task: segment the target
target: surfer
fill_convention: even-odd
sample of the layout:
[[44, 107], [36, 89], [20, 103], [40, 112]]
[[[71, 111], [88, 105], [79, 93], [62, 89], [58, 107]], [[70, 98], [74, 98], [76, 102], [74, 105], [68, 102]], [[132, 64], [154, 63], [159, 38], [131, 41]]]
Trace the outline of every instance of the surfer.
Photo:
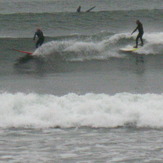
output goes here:
[[81, 7], [80, 5], [77, 9], [78, 14], [80, 11], [81, 13]]
[[44, 37], [43, 33], [41, 29], [37, 28], [37, 29], [34, 35], [33, 40], [35, 40], [37, 35], [38, 39], [36, 43], [36, 48], [37, 48], [42, 45], [44, 41]]
[[[94, 6], [89, 9], [84, 12], [89, 12], [95, 8], [97, 6]], [[79, 6], [76, 11], [76, 12], [80, 13], [81, 11], [81, 6]]]
[[142, 40], [141, 41], [141, 46], [143, 46], [144, 45], [142, 37], [143, 37], [144, 32], [142, 23], [138, 20], [136, 22], [137, 26], [135, 30], [130, 34], [132, 35], [135, 31], [139, 30], [137, 31], [139, 32], [136, 39], [136, 46], [133, 48], [137, 48], [138, 46], [138, 39]]

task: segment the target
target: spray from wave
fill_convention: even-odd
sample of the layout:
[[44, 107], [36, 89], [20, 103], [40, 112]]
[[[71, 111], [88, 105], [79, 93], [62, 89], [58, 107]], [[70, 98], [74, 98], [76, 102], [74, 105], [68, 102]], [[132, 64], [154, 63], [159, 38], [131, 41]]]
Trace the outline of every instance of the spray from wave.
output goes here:
[[20, 128], [18, 127], [28, 128], [42, 128], [57, 127], [66, 128], [77, 127], [104, 128], [129, 127], [140, 127], [159, 128], [163, 128], [163, 94], [140, 94], [120, 93], [112, 96], [105, 94], [94, 94], [90, 93], [83, 95], [72, 94], [72, 93], [60, 97], [58, 96], [50, 95], [28, 94], [18, 93], [14, 94], [6, 93], [1, 93], [0, 96], [1, 103], [0, 104], [0, 128], [7, 128], [13, 127]]
[[154, 54], [154, 55], [161, 54], [163, 53], [163, 33], [161, 32], [157, 33], [153, 33], [149, 34], [150, 33], [145, 34], [145, 39], [146, 43], [145, 46], [138, 51], [139, 54], [143, 54], [147, 55]]
[[[59, 56], [63, 59], [69, 61], [74, 61], [95, 60], [104, 60], [108, 59], [112, 57], [117, 58], [122, 58], [126, 57], [126, 54], [123, 54], [118, 50], [123, 47], [133, 46], [135, 43], [135, 39], [136, 35], [132, 36], [128, 33], [121, 33], [119, 34], [114, 34], [110, 36], [106, 36], [97, 41], [95, 40], [90, 39], [86, 40], [81, 40], [75, 39], [56, 41], [52, 41], [45, 44], [34, 52], [34, 55], [39, 56], [46, 56], [50, 55], [54, 57], [55, 56]], [[163, 43], [163, 33], [148, 33], [144, 35], [145, 45], [139, 50], [136, 53], [147, 55], [150, 54], [161, 54], [163, 51], [162, 45]]]

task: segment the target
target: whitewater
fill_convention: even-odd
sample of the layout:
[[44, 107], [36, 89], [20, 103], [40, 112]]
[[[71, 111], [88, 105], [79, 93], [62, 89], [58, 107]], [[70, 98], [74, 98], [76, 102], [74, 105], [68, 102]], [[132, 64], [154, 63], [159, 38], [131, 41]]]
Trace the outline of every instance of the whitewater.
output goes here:
[[0, 105], [0, 127], [3, 128], [54, 128], [58, 127], [63, 128], [79, 128], [81, 127], [98, 128], [136, 127], [141, 128], [141, 127], [150, 128], [163, 128], [163, 108], [162, 110], [163, 103], [162, 99], [163, 95], [151, 94], [137, 94], [121, 93], [111, 96], [104, 94], [88, 94], [84, 95], [70, 94], [60, 97], [52, 95], [25, 94], [20, 93], [14, 94], [4, 93], [0, 95], [0, 100], [2, 101]]
[[[59, 54], [61, 56], [65, 59], [71, 61], [75, 61], [94, 60], [92, 59], [101, 60], [105, 60], [112, 57], [119, 58], [126, 57], [126, 55], [120, 52], [120, 48], [125, 47], [132, 47], [133, 41], [134, 43], [135, 36], [131, 36], [131, 34], [129, 33], [122, 33], [118, 34], [113, 34], [110, 36], [105, 35], [105, 36], [106, 37], [101, 40], [92, 41], [89, 37], [89, 39], [82, 40], [78, 39], [73, 39], [58, 41], [52, 41], [48, 42], [41, 47], [35, 50], [33, 54], [35, 56], [46, 56], [48, 55], [55, 56]], [[146, 33], [144, 37], [145, 43], [145, 44], [142, 48], [135, 52], [136, 53], [144, 55], [158, 55], [162, 54], [163, 50], [162, 46], [163, 42], [163, 34], [162, 32], [159, 32], [155, 33]], [[100, 33], [95, 35], [97, 36], [96, 37], [102, 34]]]

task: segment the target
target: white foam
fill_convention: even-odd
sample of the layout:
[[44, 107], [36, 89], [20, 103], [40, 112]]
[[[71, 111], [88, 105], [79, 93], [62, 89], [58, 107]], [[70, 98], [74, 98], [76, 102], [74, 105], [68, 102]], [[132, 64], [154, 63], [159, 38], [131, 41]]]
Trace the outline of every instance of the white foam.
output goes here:
[[[127, 41], [128, 39], [129, 44], [125, 46], [132, 46], [135, 44], [136, 34], [132, 35], [129, 33], [119, 33], [108, 37], [104, 40], [98, 41], [85, 41], [73, 40], [53, 41], [49, 42], [45, 44], [36, 50], [33, 54], [34, 55], [42, 56], [59, 54], [60, 55], [67, 56], [64, 58], [68, 58], [70, 60], [84, 60], [99, 59], [104, 60], [113, 57], [119, 58], [120, 57], [124, 57], [124, 55], [120, 53], [119, 52], [120, 47], [123, 40]], [[145, 43], [145, 44], [140, 50], [136, 51], [137, 53], [144, 54], [159, 54], [163, 52], [163, 47], [162, 49], [163, 41], [163, 32], [159, 32], [157, 33], [145, 33], [143, 38]]]
[[114, 44], [118, 42], [120, 40], [125, 39], [129, 39], [134, 37], [132, 36], [128, 33], [119, 33], [117, 34], [116, 34], [110, 37], [106, 40], [104, 40], [105, 44]]
[[112, 96], [105, 94], [84, 94], [86, 95], [69, 94], [61, 97], [52, 95], [27, 94], [19, 93], [13, 94], [7, 93], [0, 93], [0, 128], [17, 127], [31, 127], [38, 128], [61, 127], [67, 128], [72, 127], [80, 127], [84, 126], [91, 127], [113, 127], [124, 126], [129, 125], [133, 127], [144, 127], [159, 128], [163, 128], [163, 94], [140, 94], [120, 93]]
[[54, 55], [57, 54], [62, 55], [68, 58], [68, 60], [80, 60], [78, 61], [97, 59], [104, 60], [110, 57], [122, 57], [122, 55], [121, 55], [114, 50], [116, 49], [111, 50], [112, 45], [115, 40], [111, 38], [106, 40], [97, 42], [89, 41], [70, 40], [60, 41], [52, 41], [47, 43], [43, 45], [34, 52], [33, 55], [40, 56]]
[[140, 50], [136, 51], [137, 53], [141, 54], [145, 54], [147, 55], [152, 54], [156, 55], [158, 54], [162, 54], [163, 52], [163, 32], [158, 32], [154, 33], [145, 33], [144, 36], [145, 44]]

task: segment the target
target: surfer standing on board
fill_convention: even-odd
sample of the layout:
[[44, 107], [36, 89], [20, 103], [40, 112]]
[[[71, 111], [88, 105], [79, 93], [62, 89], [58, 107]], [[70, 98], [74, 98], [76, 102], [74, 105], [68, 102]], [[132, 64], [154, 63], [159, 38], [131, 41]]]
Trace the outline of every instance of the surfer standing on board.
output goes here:
[[141, 41], [141, 46], [143, 46], [144, 45], [142, 37], [143, 37], [144, 32], [142, 23], [138, 20], [136, 22], [137, 26], [135, 30], [130, 34], [132, 35], [135, 31], [139, 30], [137, 31], [139, 32], [136, 39], [136, 46], [133, 48], [137, 48], [138, 46], [138, 39], [142, 40]]
[[37, 35], [38, 39], [36, 43], [36, 48], [37, 48], [42, 45], [44, 41], [44, 37], [43, 33], [41, 29], [37, 28], [37, 29], [34, 35], [33, 40], [35, 40]]

